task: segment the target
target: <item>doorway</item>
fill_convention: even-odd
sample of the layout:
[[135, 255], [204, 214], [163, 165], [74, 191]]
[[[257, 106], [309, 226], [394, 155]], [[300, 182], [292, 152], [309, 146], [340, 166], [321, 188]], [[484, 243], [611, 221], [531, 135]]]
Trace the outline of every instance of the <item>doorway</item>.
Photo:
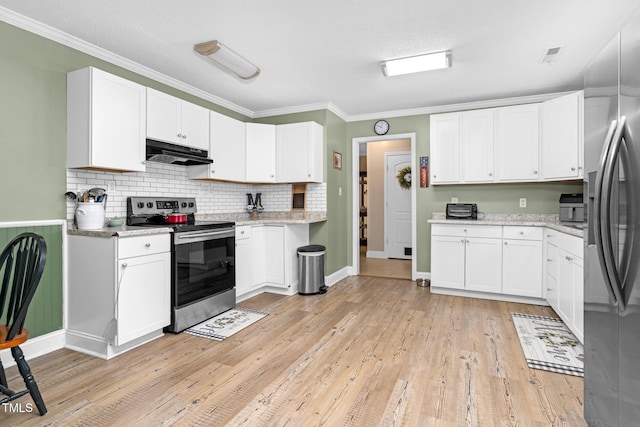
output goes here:
[[415, 182], [413, 166], [415, 147], [415, 134], [401, 134], [382, 137], [362, 138], [353, 138], [353, 204], [354, 208], [353, 245], [353, 274], [410, 279], [415, 281], [416, 273], [415, 189], [412, 185], [407, 189], [401, 188], [397, 177], [398, 171], [410, 169], [411, 182]]

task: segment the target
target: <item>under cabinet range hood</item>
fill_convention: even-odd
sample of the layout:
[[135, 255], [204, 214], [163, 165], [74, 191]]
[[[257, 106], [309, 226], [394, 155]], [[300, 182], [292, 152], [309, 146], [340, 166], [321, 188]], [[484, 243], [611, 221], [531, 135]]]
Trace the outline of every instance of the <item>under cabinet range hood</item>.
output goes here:
[[146, 142], [146, 160], [149, 161], [169, 164], [173, 164], [189, 166], [194, 165], [200, 165], [213, 163], [213, 160], [208, 158], [208, 151], [200, 149], [182, 146], [174, 144], [147, 139]]

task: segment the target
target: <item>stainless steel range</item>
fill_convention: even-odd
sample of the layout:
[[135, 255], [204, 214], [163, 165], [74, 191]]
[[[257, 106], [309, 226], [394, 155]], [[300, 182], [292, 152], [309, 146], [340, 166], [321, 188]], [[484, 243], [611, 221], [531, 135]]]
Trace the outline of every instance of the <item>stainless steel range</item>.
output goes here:
[[172, 307], [171, 324], [166, 330], [177, 333], [209, 318], [235, 307], [235, 223], [225, 221], [196, 221], [195, 216], [197, 210], [195, 198], [157, 197], [128, 197], [127, 202], [127, 225], [149, 227], [173, 227], [172, 240]]

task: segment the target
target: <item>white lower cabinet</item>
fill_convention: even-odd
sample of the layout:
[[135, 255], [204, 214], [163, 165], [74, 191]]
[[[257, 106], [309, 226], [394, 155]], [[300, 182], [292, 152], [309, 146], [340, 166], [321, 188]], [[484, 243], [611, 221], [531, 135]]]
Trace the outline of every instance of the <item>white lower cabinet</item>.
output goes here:
[[107, 359], [162, 335], [162, 329], [170, 323], [170, 297], [171, 273], [170, 234], [120, 238], [116, 237], [106, 238], [69, 235], [68, 248], [68, 285], [67, 330], [66, 347]]
[[545, 276], [546, 294], [546, 299], [560, 317], [581, 342], [584, 335], [584, 288], [583, 279], [584, 275], [583, 250], [583, 239], [565, 234], [555, 230], [547, 229], [546, 234], [546, 272]]
[[432, 224], [431, 291], [446, 293], [448, 288], [461, 296], [467, 293], [471, 296], [504, 299], [542, 303], [542, 239], [543, 235], [541, 227], [438, 224]]
[[432, 267], [431, 286], [436, 287], [497, 293], [501, 292], [501, 244], [502, 226], [477, 226], [434, 224], [432, 228]]
[[542, 257], [542, 227], [524, 227], [504, 226], [503, 231], [503, 250], [502, 267], [503, 293], [513, 295], [537, 298], [542, 298], [542, 272], [543, 268]]
[[239, 299], [243, 299], [261, 292], [266, 291], [291, 295], [298, 292], [297, 258], [297, 247], [308, 245], [308, 224], [293, 224], [279, 225], [261, 224], [259, 225], [236, 226], [236, 294]]
[[497, 238], [480, 238], [468, 237], [465, 242], [466, 247], [465, 262], [465, 288], [469, 290], [482, 292], [499, 293], [502, 291], [501, 269], [501, 258], [502, 254], [501, 239]]

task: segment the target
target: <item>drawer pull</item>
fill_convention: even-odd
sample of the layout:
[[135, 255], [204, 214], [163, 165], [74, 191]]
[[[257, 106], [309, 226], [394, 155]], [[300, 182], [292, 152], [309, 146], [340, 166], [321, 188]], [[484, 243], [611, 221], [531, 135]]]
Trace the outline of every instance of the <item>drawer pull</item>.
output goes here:
[[145, 246], [147, 248], [148, 248], [152, 245], [150, 243], [146, 243]]
[[524, 237], [524, 232], [522, 231], [520, 231], [520, 235], [523, 235]]

